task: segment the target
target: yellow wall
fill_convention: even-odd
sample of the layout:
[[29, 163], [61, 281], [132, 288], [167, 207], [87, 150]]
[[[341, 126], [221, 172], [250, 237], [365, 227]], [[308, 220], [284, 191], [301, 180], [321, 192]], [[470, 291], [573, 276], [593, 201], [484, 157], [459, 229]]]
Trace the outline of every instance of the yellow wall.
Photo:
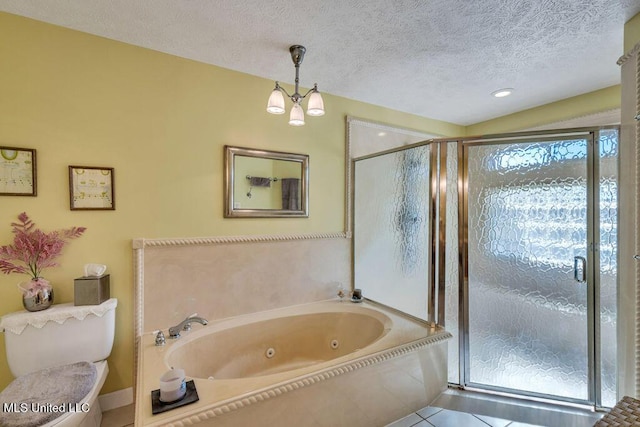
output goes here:
[[[70, 243], [60, 260], [61, 266], [45, 273], [55, 286], [57, 303], [73, 300], [73, 279], [81, 275], [84, 263], [97, 262], [109, 265], [112, 295], [118, 299], [115, 347], [109, 360], [110, 372], [103, 393], [131, 387], [133, 375], [133, 284], [131, 239], [139, 237], [176, 237], [257, 234], [333, 232], [344, 230], [344, 183], [345, 115], [349, 115], [431, 133], [450, 136], [463, 134], [465, 128], [324, 94], [327, 115], [319, 118], [308, 118], [306, 127], [289, 127], [286, 117], [266, 114], [266, 101], [274, 83], [270, 81], [0, 12], [0, 145], [37, 149], [38, 197], [0, 196], [0, 245], [11, 242], [10, 223], [24, 210], [46, 231], [75, 225], [89, 228], [83, 237]], [[310, 154], [310, 217], [305, 219], [223, 219], [223, 148], [224, 144]], [[67, 165], [114, 167], [116, 211], [69, 211]], [[15, 285], [27, 276], [0, 274], [0, 315], [21, 309], [21, 297]], [[12, 379], [5, 360], [3, 336], [0, 340], [0, 389]]]
[[613, 109], [620, 108], [621, 99], [620, 84], [589, 93], [569, 98], [552, 103], [518, 112], [468, 126], [466, 130], [468, 136], [475, 135], [483, 135], [520, 130], [596, 113]]

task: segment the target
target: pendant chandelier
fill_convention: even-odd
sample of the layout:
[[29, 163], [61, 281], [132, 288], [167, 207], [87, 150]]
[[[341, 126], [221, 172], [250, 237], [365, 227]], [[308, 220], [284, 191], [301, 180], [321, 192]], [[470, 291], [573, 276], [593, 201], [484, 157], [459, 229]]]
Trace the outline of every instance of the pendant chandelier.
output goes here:
[[294, 45], [289, 48], [292, 60], [295, 66], [295, 92], [291, 95], [276, 81], [274, 89], [268, 99], [267, 112], [274, 114], [285, 114], [285, 105], [284, 94], [294, 103], [290, 113], [289, 124], [293, 126], [301, 126], [305, 124], [304, 117], [304, 112], [301, 103], [308, 95], [309, 97], [307, 104], [307, 114], [310, 116], [321, 116], [325, 114], [323, 100], [315, 82], [313, 88], [303, 95], [299, 94], [299, 68], [306, 51], [306, 47], [299, 45]]

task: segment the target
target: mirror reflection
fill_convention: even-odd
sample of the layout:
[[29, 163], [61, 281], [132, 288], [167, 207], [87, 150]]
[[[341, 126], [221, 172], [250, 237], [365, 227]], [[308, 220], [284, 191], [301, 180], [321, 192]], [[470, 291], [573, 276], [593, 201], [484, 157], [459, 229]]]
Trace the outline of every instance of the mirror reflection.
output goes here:
[[226, 146], [226, 217], [281, 217], [300, 216], [307, 217], [308, 155], [260, 150]]

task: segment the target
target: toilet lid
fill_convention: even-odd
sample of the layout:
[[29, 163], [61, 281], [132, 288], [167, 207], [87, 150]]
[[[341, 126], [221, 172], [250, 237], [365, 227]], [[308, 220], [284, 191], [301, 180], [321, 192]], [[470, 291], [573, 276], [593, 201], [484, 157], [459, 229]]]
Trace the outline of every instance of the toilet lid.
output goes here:
[[42, 370], [18, 377], [0, 393], [0, 401], [3, 406], [0, 416], [0, 425], [8, 427], [36, 427], [53, 420], [69, 412], [78, 412], [89, 409], [77, 405], [91, 390], [97, 380], [97, 372], [94, 364], [87, 362], [78, 362], [73, 364], [53, 367]]

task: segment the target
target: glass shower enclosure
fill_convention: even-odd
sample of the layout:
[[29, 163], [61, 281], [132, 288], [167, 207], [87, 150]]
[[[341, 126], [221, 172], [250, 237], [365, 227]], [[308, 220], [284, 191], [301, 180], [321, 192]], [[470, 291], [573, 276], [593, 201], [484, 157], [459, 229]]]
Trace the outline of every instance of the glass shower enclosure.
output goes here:
[[618, 127], [489, 136], [481, 138], [433, 140], [356, 159], [353, 164], [353, 226], [354, 284], [369, 298], [429, 322], [441, 324], [455, 335], [449, 346], [449, 382], [465, 387], [611, 408], [616, 402], [617, 191]]
[[430, 263], [432, 252], [431, 247], [432, 225], [430, 219], [431, 146], [419, 145], [375, 154], [354, 161], [354, 219], [353, 223], [354, 237], [354, 282], [356, 288], [361, 288], [365, 297], [374, 300], [423, 320], [429, 319], [429, 288], [426, 284], [433, 270]]

